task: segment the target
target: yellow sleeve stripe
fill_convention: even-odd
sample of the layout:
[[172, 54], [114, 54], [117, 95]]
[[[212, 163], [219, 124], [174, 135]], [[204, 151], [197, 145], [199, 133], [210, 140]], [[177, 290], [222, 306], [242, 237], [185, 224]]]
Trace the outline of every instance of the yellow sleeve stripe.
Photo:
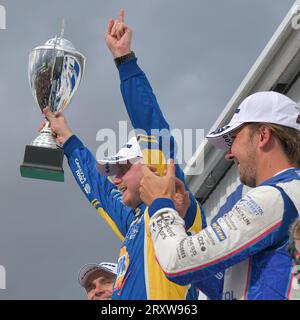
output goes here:
[[157, 143], [158, 143], [156, 139], [152, 139], [148, 137], [149, 138], [141, 138], [139, 139], [139, 143], [142, 141], [146, 142]]
[[[124, 237], [121, 233], [119, 229], [115, 223], [110, 217], [104, 209], [100, 207], [100, 208], [97, 209], [98, 212], [108, 224], [113, 231], [119, 238], [122, 242], [124, 241]], [[91, 203], [96, 209], [96, 206], [100, 204], [99, 200], [97, 199], [93, 199], [95, 200], [91, 201]]]
[[195, 218], [193, 224], [188, 230], [190, 232], [194, 234], [199, 233], [202, 228], [202, 220], [200, 207], [198, 203], [198, 201], [196, 205], [197, 207]]
[[113, 181], [109, 175], [107, 178], [107, 181], [108, 179], [110, 183], [114, 184]]
[[164, 171], [166, 168], [166, 160], [163, 153], [160, 149], [144, 149], [143, 151], [142, 149], [143, 157], [144, 161], [149, 165], [155, 166], [160, 175], [163, 176]]
[[97, 210], [98, 212], [104, 219], [108, 224], [113, 231], [123, 243], [124, 240], [124, 236], [123, 236], [115, 223], [106, 212], [103, 208], [98, 208]]
[[143, 134], [139, 134], [138, 133], [137, 138], [139, 141], [141, 137], [142, 138], [154, 140], [157, 142], [156, 136], [154, 135], [147, 135]]

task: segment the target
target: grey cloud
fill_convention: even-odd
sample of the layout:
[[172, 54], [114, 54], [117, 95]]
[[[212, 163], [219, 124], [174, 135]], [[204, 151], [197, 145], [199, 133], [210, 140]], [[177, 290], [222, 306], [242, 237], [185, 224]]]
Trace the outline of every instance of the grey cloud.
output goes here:
[[120, 242], [87, 201], [76, 186], [65, 161], [65, 183], [59, 183], [22, 179], [19, 173], [19, 166], [22, 161], [25, 147], [36, 135], [42, 117], [32, 98], [27, 77], [28, 54], [32, 48], [44, 42], [59, 32], [62, 16], [66, 19], [65, 37], [72, 41], [76, 47], [86, 55], [88, 61], [85, 77], [66, 114], [71, 127], [95, 154], [99, 143], [95, 140], [97, 131], [102, 128], [118, 129], [118, 120], [128, 120], [119, 91], [118, 74], [103, 38], [108, 18], [116, 16], [119, 9], [124, 6], [127, 14], [127, 23], [134, 28], [133, 50], [137, 53], [141, 67], [146, 71], [166, 117], [173, 128], [203, 128], [207, 131], [214, 122], [241, 81], [294, 2], [290, 0], [229, 0], [225, 1], [195, 0], [180, 1], [164, 0], [140, 1], [136, 0], [122, 1], [74, 1], [2, 0], [7, 12], [7, 30], [0, 30], [0, 63], [1, 145], [0, 190], [1, 194], [0, 209], [0, 262], [7, 270], [7, 290], [0, 290], [0, 299], [85, 299], [85, 294], [77, 282], [77, 272], [82, 265], [88, 262], [116, 260], [119, 252]]

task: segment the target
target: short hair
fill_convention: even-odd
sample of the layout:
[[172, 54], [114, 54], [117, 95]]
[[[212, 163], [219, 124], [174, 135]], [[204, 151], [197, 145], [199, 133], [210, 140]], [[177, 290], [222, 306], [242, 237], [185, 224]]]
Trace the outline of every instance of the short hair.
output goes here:
[[253, 138], [254, 133], [262, 126], [265, 126], [270, 129], [273, 134], [277, 138], [280, 143], [285, 154], [289, 160], [290, 164], [296, 164], [300, 168], [300, 131], [293, 128], [288, 127], [271, 123], [247, 123], [250, 130], [250, 138]]

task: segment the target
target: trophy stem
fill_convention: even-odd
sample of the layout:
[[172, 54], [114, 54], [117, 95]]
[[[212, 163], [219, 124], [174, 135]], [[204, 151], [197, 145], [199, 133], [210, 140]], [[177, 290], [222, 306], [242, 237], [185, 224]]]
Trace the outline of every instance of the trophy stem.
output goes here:
[[47, 121], [44, 127], [41, 131], [39, 136], [31, 143], [32, 146], [48, 148], [54, 149], [58, 149], [57, 145], [53, 136], [52, 130], [51, 130], [49, 121]]

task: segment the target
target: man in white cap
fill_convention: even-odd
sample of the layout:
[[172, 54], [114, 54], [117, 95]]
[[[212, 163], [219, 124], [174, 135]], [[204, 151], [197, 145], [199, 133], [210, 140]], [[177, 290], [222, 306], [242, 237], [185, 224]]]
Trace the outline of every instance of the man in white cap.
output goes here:
[[82, 267], [79, 273], [78, 279], [79, 283], [86, 291], [88, 300], [111, 300], [113, 292], [113, 286], [116, 278], [117, 272], [117, 264], [108, 262], [103, 262], [99, 264], [87, 264]]
[[286, 96], [276, 92], [258, 92], [246, 98], [237, 109], [230, 123], [207, 136], [208, 140], [218, 148], [228, 149], [225, 159], [235, 161], [242, 182], [252, 188], [230, 211], [220, 216], [210, 225], [196, 235], [189, 237], [184, 229], [184, 222], [176, 211], [172, 199], [174, 192], [174, 166], [172, 161], [169, 166], [165, 177], [156, 177], [147, 167], [143, 167], [144, 175], [141, 185], [141, 198], [149, 207], [150, 220], [149, 225], [157, 259], [169, 279], [179, 284], [196, 283], [204, 280], [213, 274], [225, 270], [224, 287], [218, 298], [226, 298], [224, 294], [230, 292], [233, 299], [263, 300], [300, 299], [300, 287], [299, 282], [300, 274], [297, 270], [296, 263], [289, 254], [289, 229], [300, 214], [300, 110], [299, 105]]

